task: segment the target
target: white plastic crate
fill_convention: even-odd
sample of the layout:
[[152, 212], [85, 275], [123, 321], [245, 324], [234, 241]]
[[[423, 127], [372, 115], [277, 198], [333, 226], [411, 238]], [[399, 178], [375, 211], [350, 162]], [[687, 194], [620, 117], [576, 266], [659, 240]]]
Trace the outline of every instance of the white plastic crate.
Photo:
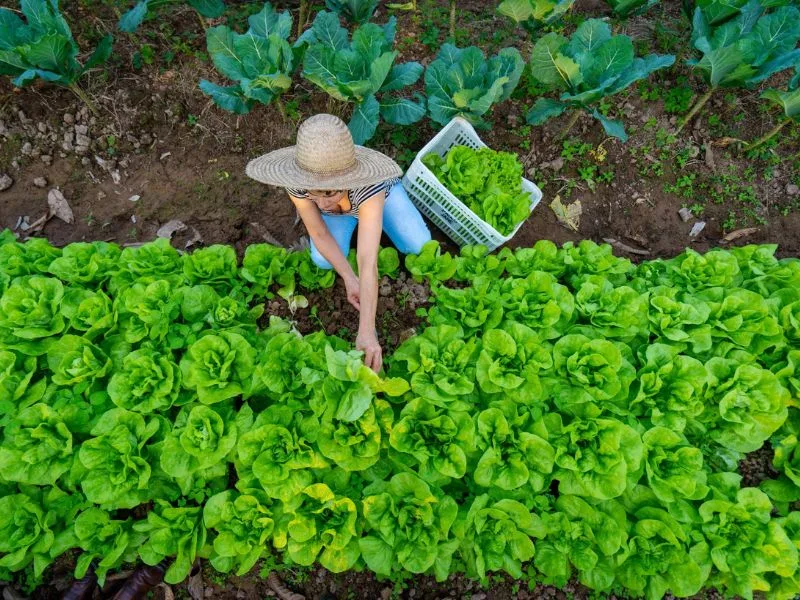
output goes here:
[[[403, 184], [414, 204], [436, 225], [460, 246], [482, 244], [492, 251], [512, 238], [524, 222], [520, 223], [509, 236], [504, 236], [479, 217], [448, 190], [422, 162], [422, 158], [432, 151], [444, 157], [452, 146], [461, 145], [477, 148], [486, 147], [469, 122], [460, 117], [455, 117], [418, 153], [403, 179]], [[523, 178], [522, 189], [531, 195], [531, 212], [542, 199], [542, 192], [535, 184]]]

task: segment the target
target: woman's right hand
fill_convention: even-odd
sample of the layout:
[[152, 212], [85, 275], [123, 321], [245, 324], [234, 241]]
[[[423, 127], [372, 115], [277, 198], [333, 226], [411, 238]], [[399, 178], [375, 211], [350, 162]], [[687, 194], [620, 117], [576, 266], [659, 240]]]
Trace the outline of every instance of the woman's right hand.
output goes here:
[[350, 303], [356, 310], [360, 310], [360, 285], [359, 281], [356, 277], [345, 279], [345, 283], [347, 298]]

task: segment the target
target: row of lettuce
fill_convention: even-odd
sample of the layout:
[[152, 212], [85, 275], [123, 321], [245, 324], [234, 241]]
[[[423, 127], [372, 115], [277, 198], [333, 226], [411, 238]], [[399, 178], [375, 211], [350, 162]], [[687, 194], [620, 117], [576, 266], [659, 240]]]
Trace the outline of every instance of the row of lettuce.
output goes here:
[[[388, 357], [386, 374], [375, 375], [343, 339], [318, 333], [301, 337], [286, 320], [263, 317], [263, 297], [278, 293], [293, 302], [301, 290], [331, 285], [332, 274], [314, 269], [307, 256], [264, 245], [249, 246], [240, 265], [230, 247], [214, 246], [181, 255], [164, 240], [131, 249], [95, 241], [54, 248], [41, 238], [19, 243], [7, 232], [0, 237], [0, 571], [6, 580], [23, 573], [35, 586], [56, 557], [77, 548], [77, 577], [94, 567], [100, 577], [128, 562], [172, 560], [166, 581], [182, 581], [197, 557], [208, 558], [215, 570], [244, 574], [270, 552], [295, 565], [319, 563], [334, 572], [364, 568], [390, 578], [428, 572], [441, 580], [458, 571], [485, 581], [491, 571], [562, 586], [573, 577], [596, 591], [622, 590], [651, 598], [693, 595], [706, 586], [751, 599], [755, 591], [787, 600], [800, 593], [800, 515], [794, 508], [800, 497], [800, 412], [800, 259], [776, 260], [773, 246], [751, 246], [633, 264], [589, 241], [557, 247], [550, 242], [488, 256], [477, 246], [451, 257], [432, 242], [405, 263], [412, 277], [429, 280], [434, 296], [425, 327]], [[775, 477], [743, 486], [738, 463], [767, 444], [773, 445]], [[382, 252], [381, 269], [392, 277], [400, 269], [396, 253]]]
[[[296, 72], [336, 100], [353, 106], [349, 126], [356, 143], [363, 144], [373, 137], [381, 120], [394, 125], [410, 125], [427, 116], [441, 126], [460, 115], [478, 126], [489, 126], [485, 118], [494, 104], [507, 100], [516, 88], [526, 64], [517, 48], [507, 46], [488, 59], [477, 45], [461, 48], [446, 42], [426, 69], [417, 61], [395, 63], [400, 53], [395, 47], [396, 19], [392, 15], [384, 25], [369, 22], [377, 3], [373, 0], [327, 1], [330, 11], [319, 11], [310, 26], [293, 40], [293, 20], [289, 10], [279, 14], [268, 1], [259, 12], [249, 17], [247, 32], [240, 34], [223, 24], [207, 29], [207, 51], [218, 73], [229, 81], [226, 86], [203, 79], [199, 88], [223, 109], [243, 115], [259, 104], [271, 104], [292, 88]], [[529, 123], [537, 125], [568, 111], [588, 113], [600, 122], [607, 134], [623, 140], [628, 139], [621, 120], [609, 118], [607, 98], [675, 63], [675, 56], [653, 54], [637, 57], [632, 38], [621, 34], [612, 35], [610, 24], [600, 19], [586, 19], [569, 38], [556, 31], [542, 34], [544, 27], [551, 28], [571, 8], [574, 1], [508, 0], [500, 5], [501, 12], [524, 24], [536, 37], [529, 63], [531, 76], [542, 92], [526, 116]], [[692, 26], [691, 51], [685, 63], [704, 80], [705, 90], [687, 116], [693, 116], [719, 88], [756, 88], [776, 73], [797, 68], [797, 74], [784, 89], [770, 89], [762, 96], [781, 107], [788, 118], [800, 117], [800, 48], [800, 12], [791, 0], [753, 0], [730, 2], [705, 0], [683, 3]], [[19, 3], [25, 22], [10, 9], [0, 8], [0, 74], [12, 76], [14, 85], [24, 86], [38, 79], [70, 87], [85, 100], [77, 82], [87, 70], [103, 65], [112, 53], [112, 35], [106, 36], [85, 64], [78, 61], [80, 50], [55, 0], [26, 0]], [[147, 0], [142, 0], [124, 17], [120, 27], [130, 32], [147, 14]], [[358, 24], [352, 33], [340, 23], [342, 14]], [[414, 87], [424, 72], [424, 95]], [[642, 8], [643, 2], [623, 2], [618, 4]], [[218, 0], [212, 14], [224, 11], [224, 5]]]

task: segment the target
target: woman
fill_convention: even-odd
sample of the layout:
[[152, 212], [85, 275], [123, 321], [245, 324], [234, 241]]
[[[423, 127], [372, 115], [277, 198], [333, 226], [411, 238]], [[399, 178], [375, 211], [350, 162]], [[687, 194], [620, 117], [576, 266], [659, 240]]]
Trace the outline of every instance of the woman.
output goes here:
[[[251, 161], [246, 170], [248, 176], [263, 183], [284, 187], [302, 219], [311, 239], [311, 257], [320, 268], [335, 269], [345, 282], [348, 301], [361, 313], [355, 348], [364, 352], [364, 363], [377, 372], [382, 368], [382, 351], [378, 341], [375, 327], [378, 292], [377, 258], [381, 233], [385, 232], [401, 253], [418, 253], [424, 244], [432, 238], [419, 212], [410, 201], [400, 181], [402, 170], [392, 159], [379, 152], [355, 145], [345, 123], [334, 115], [320, 114], [307, 119], [298, 129], [296, 145], [271, 152]], [[357, 257], [359, 276], [355, 274], [346, 258], [356, 226], [358, 224]]]

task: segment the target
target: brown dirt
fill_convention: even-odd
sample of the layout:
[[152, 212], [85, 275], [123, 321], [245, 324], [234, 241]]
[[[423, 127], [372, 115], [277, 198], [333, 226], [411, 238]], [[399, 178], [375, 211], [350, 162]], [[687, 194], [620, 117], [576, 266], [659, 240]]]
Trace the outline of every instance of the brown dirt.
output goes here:
[[[262, 324], [266, 323], [270, 315], [282, 317], [294, 322], [295, 326], [299, 332], [305, 335], [322, 329], [329, 335], [337, 335], [353, 343], [357, 331], [358, 313], [347, 300], [344, 285], [338, 277], [332, 289], [310, 292], [304, 294], [308, 301], [308, 307], [298, 309], [292, 314], [287, 303], [278, 298], [268, 301]], [[379, 339], [386, 357], [403, 341], [414, 335], [424, 320], [415, 314], [418, 308], [428, 308], [429, 289], [427, 283], [417, 283], [410, 278], [402, 271], [396, 281], [384, 276], [380, 282], [377, 326]]]

